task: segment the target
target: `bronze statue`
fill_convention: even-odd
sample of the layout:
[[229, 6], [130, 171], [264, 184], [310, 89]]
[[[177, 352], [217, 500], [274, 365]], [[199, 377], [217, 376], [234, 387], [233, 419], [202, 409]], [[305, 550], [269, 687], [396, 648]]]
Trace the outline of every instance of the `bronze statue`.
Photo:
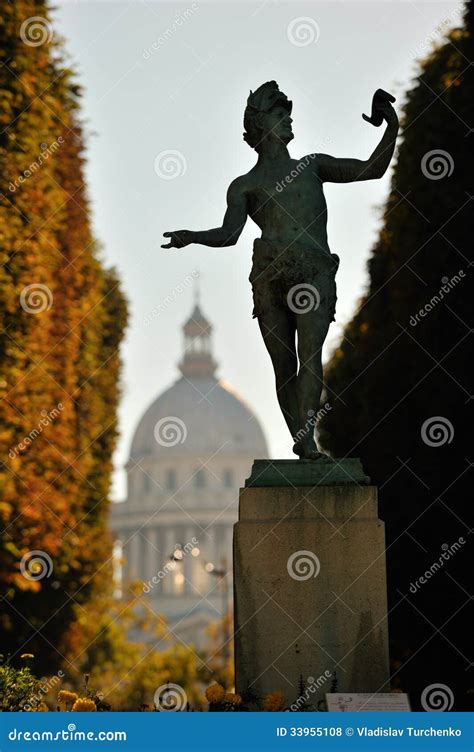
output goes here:
[[335, 312], [336, 294], [335, 277], [340, 258], [330, 252], [327, 239], [327, 209], [323, 189], [324, 182], [349, 182], [380, 178], [386, 171], [393, 155], [398, 129], [398, 118], [392, 105], [393, 97], [382, 90], [377, 90], [372, 103], [372, 117], [366, 119], [376, 125], [386, 120], [387, 126], [382, 139], [367, 161], [335, 157], [318, 153], [296, 160], [290, 157], [287, 146], [293, 137], [291, 112], [292, 104], [274, 81], [263, 84], [249, 96], [244, 116], [244, 139], [258, 154], [257, 162], [250, 172], [232, 181], [227, 194], [227, 209], [221, 227], [203, 231], [183, 230], [163, 233], [171, 241], [162, 248], [181, 248], [193, 242], [217, 248], [236, 244], [249, 215], [261, 230], [261, 238], [254, 241], [253, 264], [249, 279], [252, 285], [255, 315], [274, 368], [278, 401], [294, 442], [293, 452], [303, 459], [317, 459], [321, 456], [314, 438], [315, 416], [319, 408], [323, 384], [322, 347]]

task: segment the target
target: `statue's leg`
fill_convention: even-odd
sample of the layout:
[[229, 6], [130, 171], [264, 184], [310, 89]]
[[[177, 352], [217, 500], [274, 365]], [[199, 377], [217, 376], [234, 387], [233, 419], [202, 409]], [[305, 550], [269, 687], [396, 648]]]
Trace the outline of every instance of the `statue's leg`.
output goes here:
[[282, 412], [291, 434], [294, 438], [298, 427], [299, 419], [299, 409], [296, 392], [297, 384], [297, 358], [295, 346], [295, 326], [294, 315], [285, 307], [277, 305], [268, 301], [264, 311], [257, 317], [261, 333], [268, 352], [271, 358], [275, 374], [277, 396]]
[[315, 422], [315, 417], [320, 407], [320, 401], [323, 384], [322, 349], [329, 328], [330, 318], [325, 309], [327, 307], [323, 304], [316, 309], [296, 315], [296, 322], [298, 338], [298, 347], [299, 369], [297, 379], [297, 389], [299, 408], [298, 446], [293, 450], [303, 458], [316, 459], [320, 456], [314, 436]]

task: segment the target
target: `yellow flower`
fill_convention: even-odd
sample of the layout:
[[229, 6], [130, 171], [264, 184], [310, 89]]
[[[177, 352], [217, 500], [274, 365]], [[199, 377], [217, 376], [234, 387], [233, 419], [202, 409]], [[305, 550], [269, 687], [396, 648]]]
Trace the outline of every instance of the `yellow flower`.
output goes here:
[[58, 694], [58, 702], [63, 703], [67, 705], [70, 704], [74, 704], [78, 698], [77, 693], [72, 692], [65, 690], [60, 690]]
[[240, 705], [242, 701], [242, 697], [238, 694], [230, 693], [226, 693], [225, 696], [225, 701], [231, 704], [236, 705]]
[[72, 712], [95, 712], [97, 709], [94, 701], [87, 698], [78, 698], [72, 708]]
[[33, 659], [34, 657], [34, 655], [30, 653], [25, 653], [20, 656], [21, 659]]
[[285, 698], [284, 694], [280, 691], [276, 691], [266, 695], [264, 699], [264, 708], [266, 711], [270, 711], [274, 712], [283, 710], [285, 703]]
[[224, 698], [226, 693], [224, 688], [220, 684], [216, 683], [206, 689], [205, 694], [208, 702], [213, 703], [217, 703], [221, 702]]

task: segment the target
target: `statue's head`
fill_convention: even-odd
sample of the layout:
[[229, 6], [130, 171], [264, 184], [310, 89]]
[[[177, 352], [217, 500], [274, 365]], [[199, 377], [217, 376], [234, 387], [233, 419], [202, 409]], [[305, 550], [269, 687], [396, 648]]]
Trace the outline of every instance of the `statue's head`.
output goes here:
[[286, 145], [293, 138], [291, 113], [292, 105], [284, 93], [279, 90], [278, 84], [273, 80], [262, 85], [254, 92], [250, 91], [244, 115], [244, 126], [245, 130], [243, 137], [248, 144], [258, 152], [264, 139], [282, 142]]

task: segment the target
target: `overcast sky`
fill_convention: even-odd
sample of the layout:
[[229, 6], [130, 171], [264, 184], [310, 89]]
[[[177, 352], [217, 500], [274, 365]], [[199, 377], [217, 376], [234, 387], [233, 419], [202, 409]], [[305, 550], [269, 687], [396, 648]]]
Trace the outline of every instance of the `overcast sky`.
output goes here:
[[[160, 249], [163, 231], [177, 229], [207, 229], [220, 224], [225, 208], [226, 189], [231, 180], [250, 169], [256, 155], [242, 140], [242, 118], [248, 92], [273, 78], [293, 102], [294, 137], [289, 150], [295, 158], [315, 151], [367, 159], [383, 132], [362, 121], [361, 112], [370, 112], [371, 96], [378, 86], [395, 94], [399, 106], [416, 70], [415, 59], [428, 51], [431, 39], [441, 39], [441, 31], [459, 22], [460, 3], [436, 2], [267, 2], [215, 3], [199, 0], [182, 3], [144, 2], [58, 2], [54, 16], [56, 32], [65, 38], [66, 47], [84, 90], [83, 109], [88, 131], [88, 178], [95, 234], [103, 245], [105, 261], [118, 267], [131, 308], [131, 322], [124, 347], [124, 394], [120, 412], [121, 441], [116, 457], [115, 498], [124, 497], [124, 467], [136, 422], [150, 402], [178, 376], [176, 365], [182, 352], [181, 325], [191, 310], [194, 295], [186, 280], [199, 271], [202, 307], [214, 326], [214, 348], [221, 376], [232, 382], [253, 407], [262, 422], [273, 457], [291, 457], [291, 442], [277, 404], [271, 365], [252, 313], [251, 287], [248, 281], [253, 240], [260, 232], [250, 219], [237, 245], [223, 250], [196, 246], [170, 251]], [[326, 349], [327, 353], [354, 309], [366, 283], [366, 262], [379, 225], [379, 217], [389, 184], [388, 173], [382, 180], [350, 185], [327, 185], [330, 248], [339, 255], [337, 323], [331, 326]]]

